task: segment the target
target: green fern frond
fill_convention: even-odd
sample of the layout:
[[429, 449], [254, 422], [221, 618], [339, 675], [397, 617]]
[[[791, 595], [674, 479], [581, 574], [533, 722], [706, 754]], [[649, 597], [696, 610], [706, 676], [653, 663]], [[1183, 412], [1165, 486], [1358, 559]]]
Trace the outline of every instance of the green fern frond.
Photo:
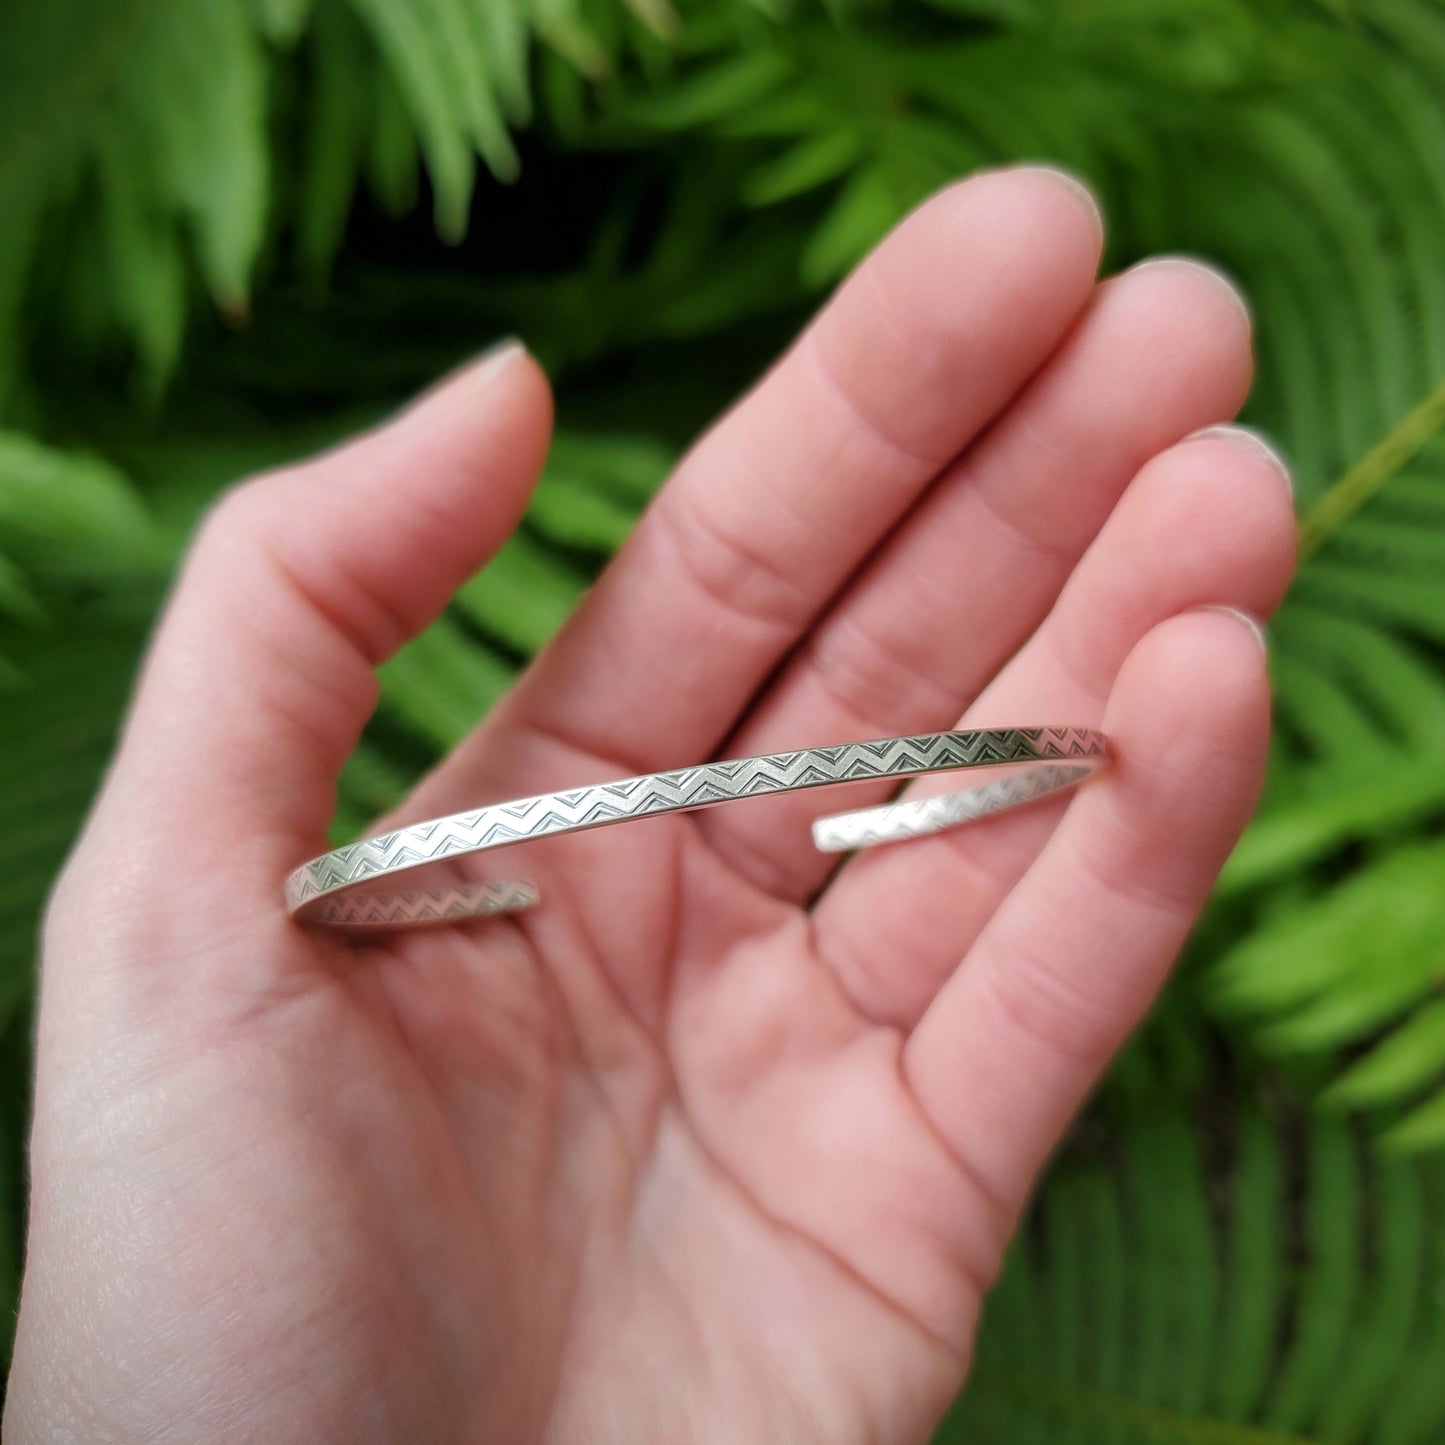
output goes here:
[[[1295, 889], [1219, 962], [1213, 973], [1216, 1004], [1228, 1017], [1255, 1020], [1260, 1046], [1276, 1055], [1367, 1049], [1324, 1096], [1329, 1103], [1380, 1110], [1396, 1147], [1433, 1147], [1445, 1142], [1445, 1032], [1434, 1026], [1432, 1003], [1445, 980], [1445, 890], [1440, 887], [1445, 854], [1433, 840], [1412, 841], [1417, 826], [1445, 816], [1445, 678], [1423, 649], [1445, 639], [1445, 444], [1445, 385], [1395, 423], [1308, 511], [1301, 529], [1306, 557], [1299, 581], [1275, 626], [1275, 674], [1282, 731], [1297, 753], [1225, 873], [1224, 892], [1294, 874]], [[1365, 845], [1366, 860], [1317, 882], [1296, 870]]]
[[268, 166], [263, 53], [246, 0], [219, 0], [199, 7], [152, 0], [121, 0], [100, 9], [82, 0], [57, 0], [43, 6], [9, 6], [0, 11], [0, 133], [7, 141], [0, 158], [0, 208], [8, 236], [0, 258], [0, 401], [6, 395], [18, 357], [20, 303], [42, 248], [53, 243], [59, 213], [78, 217], [115, 292], [114, 316], [129, 321], [144, 363], [154, 371], [171, 363], [178, 344], [178, 278], [188, 246], [218, 305], [235, 314], [244, 308], [265, 214]]
[[1445, 1001], [1436, 999], [1423, 1005], [1338, 1077], [1323, 1095], [1325, 1102], [1350, 1107], [1384, 1106], [1425, 1088], [1440, 1074], [1440, 1060], [1445, 1057]]
[[128, 478], [101, 459], [47, 448], [24, 434], [0, 430], [0, 615], [41, 612], [36, 588], [111, 586], [141, 578], [160, 579], [165, 560], [157, 530], [140, 503]]
[[[175, 366], [186, 319], [190, 275], [196, 271], [220, 310], [239, 321], [247, 311], [255, 270], [279, 222], [270, 130], [277, 79], [297, 51], [314, 72], [299, 187], [292, 183], [302, 257], [320, 274], [333, 254], [362, 175], [395, 207], [415, 195], [414, 156], [422, 156], [433, 188], [436, 226], [453, 241], [467, 228], [478, 158], [501, 180], [514, 179], [519, 164], [510, 129], [531, 118], [530, 57], [534, 37], [605, 64], [606, 57], [574, 0], [311, 0], [114, 0], [56, 0], [0, 8], [0, 214], [5, 217], [6, 245], [0, 252], [0, 407], [11, 397], [27, 341], [24, 313], [40, 309], [30, 292], [38, 276], [48, 282], [45, 295], [81, 305], [74, 330], [93, 345], [119, 335], [136, 352], [146, 389], [156, 392]], [[640, 22], [663, 34], [675, 28], [666, 0], [631, 0]]]
[[1283, 1130], [1253, 1106], [1211, 1101], [1211, 1142], [1190, 1109], [1158, 1102], [1106, 1101], [1107, 1140], [1095, 1129], [1059, 1165], [989, 1304], [970, 1384], [935, 1440], [974, 1445], [1346, 1445], [1431, 1445], [1445, 1428], [1445, 1389], [1421, 1379], [1417, 1361], [1445, 1335], [1445, 1309], [1430, 1282], [1445, 1260], [1425, 1225], [1445, 1189], [1441, 1165], [1371, 1159], [1337, 1121]]

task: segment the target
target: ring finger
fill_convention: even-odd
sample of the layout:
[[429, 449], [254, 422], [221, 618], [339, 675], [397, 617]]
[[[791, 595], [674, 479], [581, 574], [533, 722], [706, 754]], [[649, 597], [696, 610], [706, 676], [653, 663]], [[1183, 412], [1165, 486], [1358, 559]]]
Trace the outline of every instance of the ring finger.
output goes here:
[[[1249, 432], [1225, 427], [1176, 446], [1146, 465], [1040, 629], [966, 714], [963, 726], [976, 727], [1030, 721], [1098, 725], [1120, 668], [1139, 640], [1164, 621], [1193, 607], [1222, 606], [1264, 618], [1276, 608], [1292, 571], [1296, 533], [1288, 482], [1282, 466]], [[850, 863], [818, 903], [814, 917], [818, 948], [864, 1013], [910, 1026], [917, 1019], [1003, 899], [1034, 860], [1068, 804], [1061, 798], [898, 848], [861, 854]], [[921, 783], [909, 796], [947, 787]]]

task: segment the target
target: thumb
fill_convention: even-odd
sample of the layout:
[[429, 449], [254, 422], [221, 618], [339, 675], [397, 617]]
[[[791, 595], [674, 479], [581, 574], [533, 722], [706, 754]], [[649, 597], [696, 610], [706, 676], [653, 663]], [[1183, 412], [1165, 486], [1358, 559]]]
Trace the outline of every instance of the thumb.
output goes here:
[[254, 844], [287, 862], [319, 840], [333, 813], [335, 780], [377, 701], [374, 667], [436, 617], [460, 584], [485, 562], [516, 526], [546, 454], [552, 417], [545, 376], [518, 342], [493, 349], [383, 427], [312, 461], [247, 481], [224, 496], [200, 529], [150, 651], [99, 813], [118, 813], [131, 839], [169, 839], [169, 852], [201, 857]]

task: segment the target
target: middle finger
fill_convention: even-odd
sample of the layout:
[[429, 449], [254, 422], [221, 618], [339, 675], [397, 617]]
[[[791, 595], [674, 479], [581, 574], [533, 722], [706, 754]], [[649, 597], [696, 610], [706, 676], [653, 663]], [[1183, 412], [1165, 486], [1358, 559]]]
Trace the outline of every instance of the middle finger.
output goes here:
[[[1250, 325], [1242, 302], [1220, 275], [1192, 261], [1168, 259], [1147, 263], [1103, 285], [1077, 330], [983, 440], [956, 465], [819, 625], [814, 635], [725, 746], [726, 756], [745, 756], [948, 727], [1039, 624], [1135, 473], [1149, 458], [1191, 432], [1235, 414], [1251, 378]], [[802, 903], [822, 885], [835, 861], [811, 848], [809, 826], [819, 804], [806, 794], [778, 797], [701, 816], [700, 827], [726, 859], [754, 882], [785, 899]], [[857, 785], [838, 805], [863, 807], [887, 797], [888, 785]], [[1051, 716], [1012, 719], [1018, 725], [1078, 721]]]
[[756, 691], [864, 559], [948, 464], [1048, 359], [1091, 295], [1101, 240], [1097, 212], [1069, 179], [1033, 167], [979, 175], [934, 197], [901, 224], [858, 269], [784, 358], [686, 457], [595, 588], [491, 717], [411, 798], [404, 815], [418, 818], [496, 795], [688, 764], [715, 754]]

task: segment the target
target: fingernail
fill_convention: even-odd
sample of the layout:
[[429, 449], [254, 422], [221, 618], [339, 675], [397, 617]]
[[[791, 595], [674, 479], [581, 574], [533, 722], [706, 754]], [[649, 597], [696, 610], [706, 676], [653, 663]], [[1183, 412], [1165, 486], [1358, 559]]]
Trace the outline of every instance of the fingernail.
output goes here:
[[468, 362], [463, 362], [420, 394], [398, 414], [398, 422], [420, 415], [428, 425], [457, 408], [469, 408], [479, 389], [484, 389], [503, 370], [527, 349], [517, 338], [508, 337], [487, 348]]
[[1079, 178], [1063, 168], [1051, 165], [1031, 164], [1014, 167], [1016, 171], [1026, 173], [1030, 172], [1048, 177], [1069, 189], [1083, 204], [1092, 217], [1096, 231], [1102, 236], [1104, 229], [1104, 223], [1101, 208], [1091, 189]]
[[1244, 626], [1255, 639], [1262, 653], [1267, 652], [1268, 644], [1264, 624], [1259, 618], [1241, 609], [1224, 605], [1212, 605], [1202, 609], [1229, 616]]
[[1217, 438], [1244, 446], [1270, 464], [1282, 479], [1292, 498], [1294, 494], [1293, 480], [1287, 464], [1278, 452], [1263, 435], [1251, 428], [1239, 424], [1224, 423], [1204, 427], [1190, 434], [1186, 439]]
[[1226, 296], [1248, 325], [1252, 328], [1253, 320], [1249, 307], [1240, 290], [1231, 279], [1215, 266], [1188, 255], [1163, 255], [1149, 258], [1130, 268], [1130, 273], [1136, 274], [1165, 269], [1196, 274]]
[[469, 367], [473, 387], [483, 384], [502, 370], [526, 350], [524, 343], [518, 338], [509, 336], [497, 342], [482, 352]]

